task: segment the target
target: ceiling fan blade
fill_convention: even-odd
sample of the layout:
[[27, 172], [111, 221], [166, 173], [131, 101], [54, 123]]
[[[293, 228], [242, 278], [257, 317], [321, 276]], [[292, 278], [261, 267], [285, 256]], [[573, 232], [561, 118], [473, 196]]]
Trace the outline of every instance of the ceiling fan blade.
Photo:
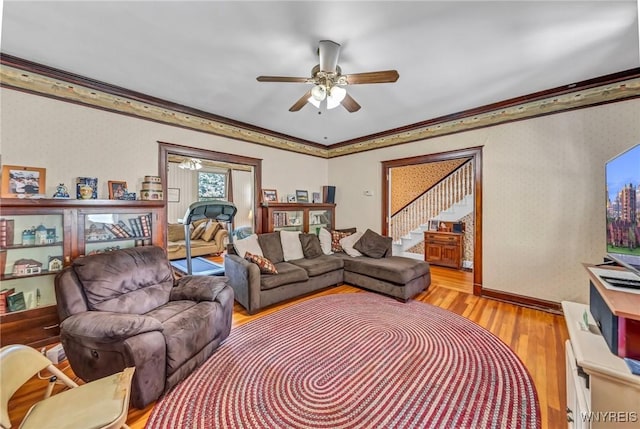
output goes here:
[[399, 75], [396, 70], [387, 70], [385, 71], [378, 71], [374, 72], [360, 73], [344, 75], [346, 79], [348, 84], [363, 84], [384, 83], [388, 83], [398, 81]]
[[308, 90], [305, 94], [290, 107], [289, 111], [292, 112], [296, 112], [300, 110], [308, 102], [309, 97], [311, 97], [311, 90]]
[[348, 111], [352, 113], [357, 111], [362, 107], [348, 94], [346, 94], [344, 98], [341, 102], [342, 106], [346, 108]]
[[275, 76], [259, 76], [255, 79], [260, 82], [279, 82], [302, 83], [308, 83], [310, 80], [310, 78], [300, 77]]
[[328, 40], [321, 40], [319, 43], [319, 54], [320, 70], [324, 72], [332, 73], [336, 72], [337, 63], [341, 45], [335, 42]]

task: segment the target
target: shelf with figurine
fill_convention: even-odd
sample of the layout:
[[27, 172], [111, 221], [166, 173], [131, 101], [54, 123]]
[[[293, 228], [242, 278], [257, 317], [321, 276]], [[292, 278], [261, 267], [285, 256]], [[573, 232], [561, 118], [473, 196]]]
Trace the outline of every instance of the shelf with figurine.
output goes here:
[[27, 258], [22, 258], [18, 259], [13, 263], [13, 267], [10, 273], [5, 273], [5, 261], [1, 262], [2, 267], [1, 280], [11, 280], [21, 278], [50, 275], [55, 274], [63, 268], [63, 256], [49, 256], [47, 265], [35, 259]]

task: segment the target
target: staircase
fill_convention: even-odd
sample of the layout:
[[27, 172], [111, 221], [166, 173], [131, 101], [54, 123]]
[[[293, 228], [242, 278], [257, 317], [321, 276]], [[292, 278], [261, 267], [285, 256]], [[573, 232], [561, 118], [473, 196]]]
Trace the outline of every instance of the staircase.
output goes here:
[[[473, 187], [473, 170], [471, 161], [461, 166], [440, 182], [393, 216], [390, 223], [390, 234], [393, 239], [393, 255], [414, 256], [406, 251], [424, 240], [424, 231], [428, 230], [428, 221], [432, 220], [456, 222], [473, 212], [474, 208]], [[422, 255], [415, 255], [416, 258], [422, 258]]]
[[[432, 220], [454, 222], [460, 221], [463, 218], [473, 212], [474, 204], [474, 200], [472, 195], [466, 195], [461, 201], [457, 202], [434, 217]], [[407, 251], [407, 250], [424, 241], [424, 231], [428, 231], [428, 223], [422, 223], [416, 228], [412, 230], [407, 234], [401, 236], [399, 240], [394, 241], [393, 246], [393, 254], [396, 255]]]

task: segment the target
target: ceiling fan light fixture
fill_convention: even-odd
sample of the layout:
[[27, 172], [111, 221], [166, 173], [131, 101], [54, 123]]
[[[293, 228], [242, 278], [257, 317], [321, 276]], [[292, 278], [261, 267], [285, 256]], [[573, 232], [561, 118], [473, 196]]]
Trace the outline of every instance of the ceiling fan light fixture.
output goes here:
[[202, 168], [202, 165], [200, 160], [198, 159], [192, 158], [190, 159], [185, 159], [179, 164], [179, 168], [183, 169], [194, 170], [198, 170]]
[[311, 90], [311, 94], [313, 98], [319, 102], [325, 99], [327, 95], [327, 91], [325, 85], [319, 84], [314, 86]]
[[321, 101], [316, 100], [313, 96], [310, 96], [307, 101], [313, 105], [317, 108], [319, 109], [321, 104]]
[[340, 105], [344, 99], [346, 95], [346, 89], [339, 86], [334, 86], [330, 88], [329, 93], [327, 97], [327, 109], [332, 109]]
[[331, 97], [333, 96], [329, 95], [326, 100], [327, 104], [327, 109], [330, 110], [335, 108], [339, 106], [340, 104], [336, 97]]

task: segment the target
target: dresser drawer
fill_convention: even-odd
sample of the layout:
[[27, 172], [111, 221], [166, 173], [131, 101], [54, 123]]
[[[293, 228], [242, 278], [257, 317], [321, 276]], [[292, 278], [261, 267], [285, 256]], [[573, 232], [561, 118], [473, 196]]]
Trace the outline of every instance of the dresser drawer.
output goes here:
[[56, 306], [52, 305], [34, 309], [4, 314], [0, 316], [0, 345], [3, 346], [11, 344], [23, 344], [35, 347], [39, 347], [59, 341], [59, 320]]
[[461, 240], [461, 235], [454, 235], [446, 234], [448, 235], [433, 233], [425, 233], [425, 241], [429, 242], [448, 243], [458, 244]]

